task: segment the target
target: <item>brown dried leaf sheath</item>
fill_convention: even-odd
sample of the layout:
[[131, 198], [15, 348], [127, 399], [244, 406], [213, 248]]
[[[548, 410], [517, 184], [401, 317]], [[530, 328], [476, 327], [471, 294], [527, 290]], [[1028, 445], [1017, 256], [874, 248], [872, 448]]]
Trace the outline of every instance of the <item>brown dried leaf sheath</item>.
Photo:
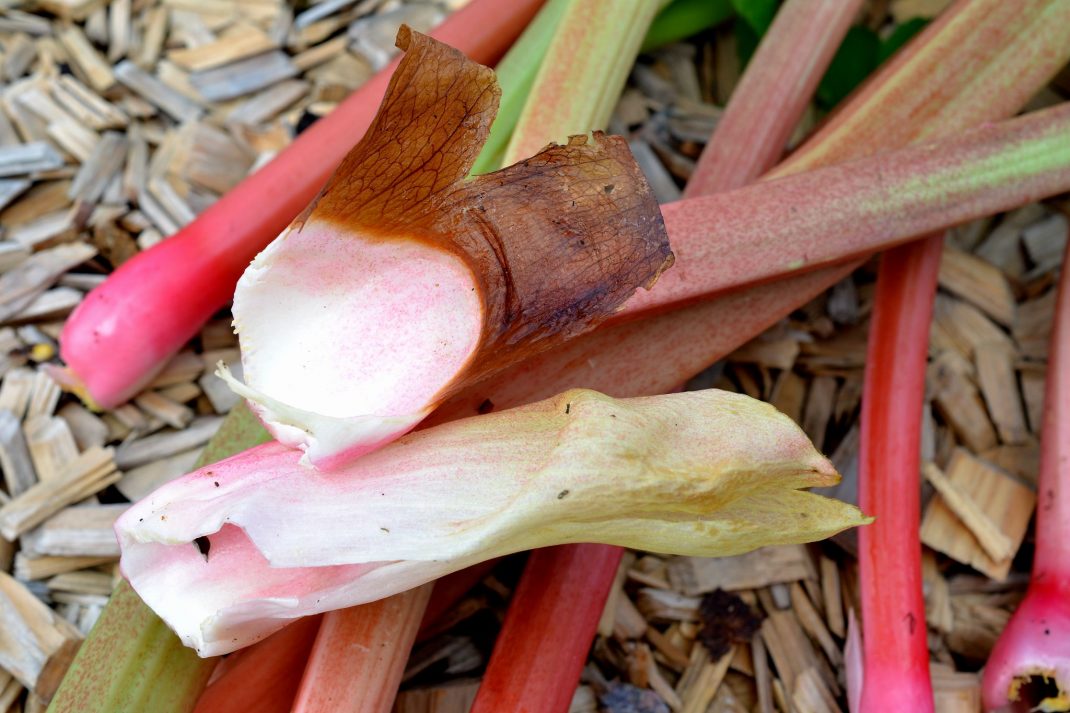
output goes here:
[[[393, 76], [378, 115], [363, 140], [349, 154], [302, 220], [322, 220], [389, 240], [420, 239], [457, 255], [470, 267], [482, 292], [486, 313], [481, 342], [462, 381], [470, 383], [592, 327], [614, 312], [641, 285], [649, 287], [673, 259], [657, 202], [623, 140], [596, 132], [592, 141], [574, 136], [566, 146], [551, 145], [534, 157], [494, 173], [465, 180], [487, 137], [501, 95], [493, 71], [472, 61], [454, 49], [402, 25], [396, 44], [406, 53]], [[449, 392], [461, 385], [459, 380], [450, 385]]]

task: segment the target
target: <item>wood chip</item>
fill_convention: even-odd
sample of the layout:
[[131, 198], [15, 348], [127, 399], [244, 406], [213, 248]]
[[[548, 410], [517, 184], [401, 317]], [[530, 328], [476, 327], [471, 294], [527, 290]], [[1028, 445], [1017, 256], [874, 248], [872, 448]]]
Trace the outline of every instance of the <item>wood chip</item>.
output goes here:
[[119, 479], [119, 473], [115, 470], [114, 453], [112, 448], [98, 449], [87, 450], [67, 465], [54, 479], [38, 483], [0, 508], [0, 535], [10, 540], [33, 528], [66, 506], [84, 499], [113, 483]]
[[51, 481], [59, 477], [71, 462], [78, 457], [79, 451], [67, 422], [60, 418], [41, 415], [27, 420], [25, 427], [26, 440], [38, 479], [42, 482]]
[[185, 430], [152, 435], [122, 444], [116, 451], [116, 463], [120, 469], [125, 470], [150, 463], [203, 445], [215, 434], [222, 422], [222, 417], [198, 417]]
[[987, 344], [978, 349], [975, 355], [978, 382], [990, 415], [996, 426], [1000, 439], [1003, 443], [1015, 445], [1024, 443], [1029, 434], [1014, 366], [1014, 354], [999, 344]]
[[81, 637], [75, 629], [39, 600], [23, 585], [5, 573], [0, 572], [0, 629], [4, 634], [0, 639], [0, 667], [9, 672], [24, 686], [32, 691], [45, 702], [51, 699], [78, 648]]
[[[1011, 544], [1011, 552], [1016, 552], [1022, 541], [1037, 498], [1031, 489], [1011, 476], [962, 449], [956, 449], [947, 468], [947, 479], [991, 521]], [[926, 509], [921, 526], [921, 538], [922, 542], [958, 561], [967, 564], [997, 580], [1003, 580], [1009, 572], [1013, 556], [997, 561], [990, 557], [969, 528], [965, 527], [941, 496], [934, 496]]]
[[94, 447], [103, 447], [108, 439], [108, 427], [102, 420], [79, 403], [71, 402], [60, 409], [57, 415], [67, 423], [79, 450], [87, 450]]
[[169, 399], [158, 392], [146, 391], [134, 398], [135, 404], [144, 411], [176, 429], [183, 429], [191, 423], [195, 414], [190, 408]]
[[69, 194], [72, 199], [94, 204], [99, 200], [108, 184], [121, 168], [125, 157], [126, 149], [126, 140], [122, 134], [117, 132], [106, 132], [97, 144], [88, 160], [82, 164], [71, 185]]
[[53, 284], [63, 273], [93, 257], [96, 253], [95, 249], [85, 244], [73, 243], [43, 250], [33, 255], [16, 268], [0, 275], [0, 321], [5, 321], [23, 310], [41, 293]]
[[[19, 580], [30, 581], [44, 579], [55, 575], [110, 563], [115, 561], [115, 557], [68, 557], [47, 555], [36, 557], [28, 557], [24, 552], [20, 552], [15, 559], [14, 573]], [[0, 542], [7, 541], [0, 538]]]
[[169, 87], [157, 78], [146, 72], [133, 62], [126, 60], [116, 66], [115, 75], [118, 81], [173, 118], [177, 121], [188, 121], [197, 119], [204, 111], [196, 102]]
[[1000, 270], [982, 259], [949, 246], [945, 246], [942, 257], [939, 275], [939, 286], [973, 304], [1000, 324], [1009, 327], [1014, 323], [1016, 307], [1014, 296], [1006, 277]]
[[50, 143], [43, 141], [36, 141], [12, 146], [0, 146], [0, 177], [18, 176], [55, 169], [63, 165], [63, 159]]
[[7, 494], [12, 497], [20, 495], [34, 485], [37, 480], [30, 454], [25, 440], [20, 421], [11, 410], [0, 409], [0, 468], [3, 472]]
[[277, 82], [292, 78], [298, 73], [297, 69], [284, 52], [272, 51], [216, 68], [190, 74], [190, 83], [206, 101], [218, 102], [236, 98], [265, 88]]
[[250, 57], [277, 48], [272, 39], [255, 26], [247, 23], [239, 23], [230, 27], [215, 41], [195, 47], [170, 51], [167, 58], [184, 69], [191, 71], [206, 70]]
[[22, 548], [30, 555], [37, 557], [44, 555], [74, 557], [119, 558], [119, 548], [113, 529], [114, 521], [130, 506], [126, 504], [109, 504], [69, 507], [61, 511], [21, 537]]
[[106, 94], [115, 84], [115, 77], [109, 64], [94, 48], [80, 29], [75, 25], [68, 25], [57, 33], [57, 37], [67, 52], [73, 68], [98, 94]]
[[668, 577], [674, 589], [690, 596], [702, 594], [718, 589], [734, 591], [764, 587], [776, 583], [786, 583], [804, 579], [816, 578], [816, 571], [805, 547], [798, 545], [768, 546], [743, 555], [721, 558], [673, 557], [668, 561]]

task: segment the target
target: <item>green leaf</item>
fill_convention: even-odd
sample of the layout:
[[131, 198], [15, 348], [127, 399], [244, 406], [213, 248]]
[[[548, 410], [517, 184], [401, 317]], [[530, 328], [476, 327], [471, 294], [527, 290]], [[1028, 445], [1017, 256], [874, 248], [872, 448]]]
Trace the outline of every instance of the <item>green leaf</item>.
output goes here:
[[759, 38], [765, 34], [772, 22], [779, 5], [779, 0], [730, 0], [737, 15], [746, 22]]
[[737, 48], [737, 54], [742, 68], [746, 67], [757, 48], [761, 40], [771, 25], [779, 5], [779, 0], [732, 0], [733, 5], [741, 21], [737, 21], [733, 27]]
[[641, 46], [641, 52], [647, 52], [692, 36], [704, 30], [722, 23], [733, 16], [734, 12], [731, 0], [674, 0], [655, 17]]
[[[202, 659], [191, 649], [184, 646], [177, 637], [142, 601], [124, 580], [116, 588], [103, 612], [73, 661], [48, 709], [49, 713], [187, 713], [193, 709], [217, 662], [215, 658]], [[199, 459], [198, 467], [217, 461], [270, 439], [269, 435], [243, 402], [232, 410]]]
[[878, 57], [878, 64], [882, 64], [919, 32], [929, 23], [929, 19], [917, 17], [909, 20], [895, 27], [891, 34], [881, 42]]
[[817, 102], [822, 109], [831, 109], [855, 89], [879, 64], [880, 41], [876, 33], [866, 27], [854, 26], [848, 32], [830, 64], [829, 68], [819, 84], [816, 94]]

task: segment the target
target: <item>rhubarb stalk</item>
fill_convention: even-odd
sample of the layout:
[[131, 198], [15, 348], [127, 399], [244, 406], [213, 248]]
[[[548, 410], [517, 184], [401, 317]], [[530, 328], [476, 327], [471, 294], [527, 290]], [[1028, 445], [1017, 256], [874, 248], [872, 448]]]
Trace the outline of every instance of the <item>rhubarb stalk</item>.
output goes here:
[[1033, 570], [1027, 593], [997, 641], [984, 670], [983, 697], [985, 707], [990, 710], [1013, 710], [1070, 711], [1070, 610], [1070, 416], [1070, 255], [1064, 254], [1048, 357], [1041, 443]]
[[[472, 709], [472, 713], [491, 713], [501, 710], [538, 710], [550, 713], [567, 710], [623, 551], [603, 545], [577, 545], [534, 551], [520, 581]], [[858, 2], [819, 2], [789, 0], [778, 14], [733, 97], [711, 141], [711, 146], [725, 146], [729, 139], [720, 139], [721, 131], [729, 131], [731, 141], [744, 148], [728, 151], [706, 147], [697, 170], [702, 189], [688, 188], [688, 195], [717, 192], [745, 185], [769, 167], [781, 151], [786, 134], [796, 122], [857, 8]], [[748, 123], [737, 118], [737, 113], [752, 113], [756, 106], [782, 101], [781, 110], [753, 136], [746, 135]], [[649, 333], [648, 320], [607, 330], [647, 328], [639, 343], [663, 354], [668, 343]], [[581, 368], [601, 369], [597, 352], [588, 352], [588, 358], [567, 365], [572, 379]], [[639, 378], [626, 378], [613, 385], [616, 392], [624, 395], [642, 383]], [[786, 92], [770, 67], [792, 73]], [[727, 170], [709, 168], [717, 153], [726, 153]], [[789, 61], [800, 50], [813, 60], [810, 64]], [[708, 9], [717, 3], [702, 3]]]
[[934, 704], [929, 672], [928, 644], [920, 556], [920, 447], [929, 331], [944, 236], [937, 234], [923, 241], [888, 251], [881, 258], [868, 344], [862, 404], [859, 457], [859, 503], [876, 517], [875, 524], [858, 532], [862, 616], [862, 679], [861, 710], [933, 711]]
[[[252, 258], [284, 229], [313, 198], [359, 136], [370, 124], [397, 63], [383, 70], [329, 114], [300, 135], [270, 163], [235, 187], [177, 234], [123, 264], [105, 283], [91, 292], [66, 322], [61, 338], [61, 355], [86, 395], [101, 406], [114, 407], [135, 395], [233, 294], [234, 285]], [[541, 5], [543, 0], [520, 0], [504, 3], [494, 0], [475, 0], [449, 18], [431, 34], [481, 62], [492, 63], [505, 51]]]

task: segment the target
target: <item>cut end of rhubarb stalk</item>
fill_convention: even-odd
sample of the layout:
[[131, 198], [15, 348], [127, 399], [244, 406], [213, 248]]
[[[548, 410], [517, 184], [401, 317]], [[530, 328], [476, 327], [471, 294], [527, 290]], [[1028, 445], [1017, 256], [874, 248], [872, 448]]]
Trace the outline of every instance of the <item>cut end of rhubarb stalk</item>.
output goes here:
[[1033, 711], [1056, 712], [1070, 711], [1070, 641], [1065, 634], [1070, 628], [1070, 601], [1065, 600], [1064, 588], [1042, 580], [1035, 580], [994, 647], [984, 670], [982, 691], [986, 711]]
[[705, 556], [735, 554], [770, 544], [811, 541], [868, 521], [857, 508], [805, 491], [834, 484], [839, 475], [792, 421], [768, 405], [740, 395], [710, 390], [620, 401], [591, 391], [575, 390], [533, 405], [468, 419], [413, 433], [334, 472], [303, 468], [299, 453], [276, 442], [262, 446], [172, 481], [130, 508], [116, 523], [123, 573], [149, 606], [201, 655], [218, 655], [255, 642], [297, 617], [381, 599], [483, 560], [534, 547], [591, 541], [663, 552]]
[[303, 449], [314, 467], [333, 469], [407, 432], [439, 403], [460, 388], [594, 326], [617, 310], [639, 286], [650, 286], [672, 258], [657, 202], [621, 138], [579, 136], [511, 167], [470, 180], [465, 179], [485, 141], [501, 94], [492, 71], [442, 44], [402, 26], [397, 44], [406, 51], [372, 126], [303, 215], [255, 259], [237, 285], [233, 311], [242, 349], [244, 385], [228, 379], [281, 442]]

